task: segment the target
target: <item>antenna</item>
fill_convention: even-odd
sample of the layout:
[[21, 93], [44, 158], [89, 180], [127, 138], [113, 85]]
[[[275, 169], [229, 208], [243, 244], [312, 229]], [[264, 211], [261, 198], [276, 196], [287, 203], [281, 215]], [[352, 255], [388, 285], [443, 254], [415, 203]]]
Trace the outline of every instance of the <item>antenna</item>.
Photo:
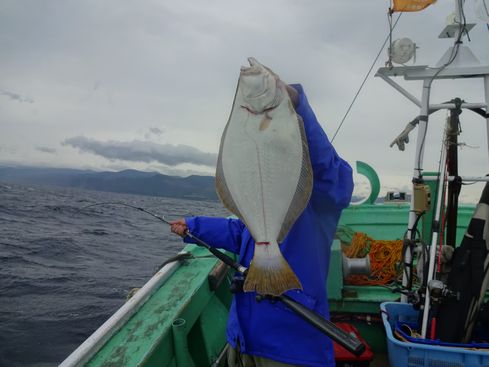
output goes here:
[[481, 21], [489, 23], [489, 0], [475, 0], [474, 5], [474, 11], [476, 15]]
[[[461, 42], [463, 34], [468, 35], [468, 32], [476, 25], [473, 23], [467, 24], [465, 18], [463, 7], [463, 0], [455, 0], [455, 8], [454, 12], [450, 14], [447, 18], [447, 24], [440, 34], [438, 38], [458, 38]], [[462, 33], [462, 35], [459, 34]]]

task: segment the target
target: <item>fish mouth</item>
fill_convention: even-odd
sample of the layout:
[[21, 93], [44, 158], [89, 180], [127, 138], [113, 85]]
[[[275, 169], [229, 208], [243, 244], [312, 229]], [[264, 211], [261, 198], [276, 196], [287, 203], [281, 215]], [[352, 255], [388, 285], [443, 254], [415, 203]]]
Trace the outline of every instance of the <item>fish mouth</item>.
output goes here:
[[253, 57], [249, 57], [248, 60], [250, 66], [241, 66], [241, 76], [243, 84], [243, 90], [245, 99], [251, 102], [252, 101], [260, 99], [270, 99], [274, 100], [276, 98], [277, 90], [277, 81], [278, 77], [270, 70], [260, 63]]
[[247, 59], [249, 63], [249, 66], [242, 66], [241, 68], [241, 72], [247, 74], [253, 74], [258, 73], [262, 70], [263, 66], [253, 57], [248, 57]]
[[241, 74], [243, 78], [243, 81], [247, 90], [246, 97], [248, 99], [255, 99], [260, 98], [267, 94], [269, 89], [268, 76], [264, 67], [253, 57], [249, 57], [248, 60], [250, 66], [241, 66]]

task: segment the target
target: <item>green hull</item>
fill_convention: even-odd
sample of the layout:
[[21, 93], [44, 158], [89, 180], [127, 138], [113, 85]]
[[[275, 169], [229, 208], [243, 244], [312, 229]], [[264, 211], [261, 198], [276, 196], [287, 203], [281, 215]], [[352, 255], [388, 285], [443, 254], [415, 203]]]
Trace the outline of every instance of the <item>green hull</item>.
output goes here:
[[[335, 241], [333, 245], [328, 280], [328, 293], [331, 315], [351, 316], [350, 323], [355, 325], [375, 353], [386, 353], [385, 331], [379, 319], [380, 313], [380, 303], [388, 301], [397, 301], [400, 297], [400, 293], [394, 293], [389, 289], [379, 286], [353, 286], [343, 284], [342, 269], [342, 255], [339, 241]], [[362, 205], [350, 207], [344, 211], [340, 221], [340, 225], [345, 225], [357, 232], [365, 232], [371, 237], [380, 240], [391, 240], [402, 239], [406, 230], [409, 212], [409, 204], [387, 204], [383, 205]], [[461, 241], [475, 208], [471, 207], [460, 207], [458, 212], [457, 233], [457, 244]], [[421, 232], [427, 243], [431, 234], [431, 217], [429, 213], [423, 217]]]
[[[224, 365], [225, 331], [228, 310], [232, 296], [229, 291], [231, 271], [204, 249], [191, 244], [183, 249], [193, 257], [166, 265], [156, 276], [163, 274], [163, 279], [149, 287], [145, 286], [124, 307], [118, 320], [109, 320], [88, 340], [63, 362], [62, 366], [156, 366], [160, 367], [175, 366], [203, 366]], [[384, 329], [378, 320], [380, 302], [397, 300], [400, 296], [383, 287], [371, 286], [351, 286], [343, 284], [341, 251], [339, 240], [334, 240], [328, 282], [328, 292], [332, 316], [340, 315], [356, 326], [375, 353], [386, 353], [386, 347]], [[375, 239], [401, 239], [406, 229], [409, 206], [404, 204], [365, 205], [352, 206], [345, 210], [339, 223], [357, 231], [364, 232]], [[459, 211], [458, 229], [457, 236], [460, 241], [474, 208], [461, 207]]]

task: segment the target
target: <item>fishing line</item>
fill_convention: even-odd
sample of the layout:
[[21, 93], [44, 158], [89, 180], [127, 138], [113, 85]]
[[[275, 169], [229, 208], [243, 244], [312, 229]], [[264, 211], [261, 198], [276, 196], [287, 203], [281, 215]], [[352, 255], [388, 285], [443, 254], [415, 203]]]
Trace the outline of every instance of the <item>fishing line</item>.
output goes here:
[[[273, 298], [279, 300], [294, 312], [325, 334], [354, 354], [358, 356], [365, 351], [365, 345], [355, 337], [352, 336], [336, 326], [327, 319], [304, 306], [288, 296], [286, 294]], [[237, 262], [231, 257], [215, 248], [212, 247], [197, 237], [187, 230], [185, 234], [193, 240], [198, 245], [204, 247], [216, 257], [246, 277], [248, 269]], [[139, 207], [121, 202], [106, 202], [88, 205], [81, 210], [91, 207], [112, 204], [126, 206], [148, 214], [165, 223], [171, 225], [169, 221], [164, 218]]]
[[333, 142], [344, 122], [355, 102], [358, 96], [366, 82], [371, 72], [384, 48], [387, 43], [391, 38], [392, 32], [396, 26], [399, 20], [403, 13], [401, 12], [397, 18], [389, 33], [381, 47], [370, 68], [364, 78], [360, 86], [353, 99], [341, 121], [331, 140]]
[[122, 202], [103, 202], [99, 203], [88, 205], [79, 209], [79, 211], [82, 211], [91, 207], [99, 206], [104, 205], [119, 205], [124, 206], [135, 209], [150, 215], [159, 220], [169, 225], [171, 225], [170, 221], [161, 216], [159, 216], [143, 208], [133, 205]]
[[429, 68], [432, 69], [438, 69], [437, 71], [430, 80], [430, 85], [435, 78], [448, 66], [453, 62], [458, 54], [460, 45], [462, 42], [462, 38], [464, 34], [464, 29], [468, 37], [468, 33], [466, 30], [466, 19], [464, 10], [462, 5], [459, 4], [459, 8], [460, 14], [463, 20], [459, 24], [459, 31], [456, 39], [453, 46], [449, 59], [445, 64], [438, 68]]
[[[187, 229], [184, 235], [193, 240], [196, 244], [205, 248], [209, 251], [215, 256], [230, 266], [237, 271], [243, 274], [247, 274], [248, 269], [232, 259], [225, 254], [214, 248], [199, 238], [195, 236]], [[112, 204], [116, 205], [120, 205], [132, 208], [148, 214], [161, 221], [171, 226], [172, 224], [171, 222], [164, 218], [164, 216], [159, 216], [143, 208], [122, 202], [103, 202], [89, 205], [80, 209], [81, 210], [100, 205], [108, 205]]]

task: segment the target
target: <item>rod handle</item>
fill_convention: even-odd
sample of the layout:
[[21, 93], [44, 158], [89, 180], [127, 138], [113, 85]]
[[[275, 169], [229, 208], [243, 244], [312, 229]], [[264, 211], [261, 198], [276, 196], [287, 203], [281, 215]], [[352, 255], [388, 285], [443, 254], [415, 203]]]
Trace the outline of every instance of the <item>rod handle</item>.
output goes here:
[[366, 347], [362, 342], [335, 325], [335, 324], [307, 308], [286, 295], [282, 295], [277, 298], [294, 311], [300, 316], [307, 321], [320, 330], [336, 342], [352, 353], [356, 356], [360, 356], [365, 351]]
[[187, 231], [186, 235], [190, 237], [198, 245], [204, 247], [208, 250], [215, 256], [228, 265], [237, 271], [245, 275], [248, 269], [237, 262], [229, 256], [217, 249], [212, 247], [205, 242], [198, 238], [194, 236], [188, 231]]

